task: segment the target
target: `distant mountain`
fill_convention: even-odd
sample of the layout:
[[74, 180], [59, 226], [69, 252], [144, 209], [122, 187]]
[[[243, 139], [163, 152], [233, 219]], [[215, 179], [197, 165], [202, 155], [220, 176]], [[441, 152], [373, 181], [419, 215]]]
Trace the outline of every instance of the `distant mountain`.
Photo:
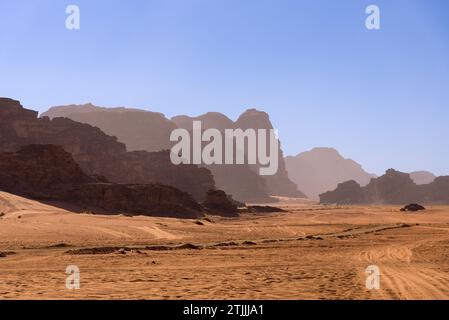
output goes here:
[[296, 156], [289, 156], [285, 158], [286, 169], [291, 180], [297, 184], [298, 188], [304, 192], [310, 199], [318, 199], [320, 194], [335, 189], [338, 184], [350, 180], [354, 180], [362, 186], [368, 184], [375, 175], [365, 172], [361, 165], [350, 159], [346, 159], [340, 155], [338, 151], [332, 148], [317, 148], [301, 153]]
[[[247, 184], [250, 180], [259, 188], [264, 188], [266, 193], [270, 195], [305, 198], [306, 197], [288, 177], [281, 148], [279, 146], [278, 155], [278, 170], [276, 174], [271, 176], [259, 176], [257, 172], [260, 166], [256, 165], [220, 165], [206, 166], [212, 171], [218, 187], [232, 194], [231, 190], [240, 189], [239, 193], [246, 192], [251, 192]], [[191, 131], [193, 121], [201, 121], [202, 129], [215, 128], [223, 132], [226, 129], [264, 129], [269, 130], [274, 128], [267, 113], [253, 109], [248, 109], [234, 122], [224, 115], [217, 112], [210, 112], [197, 117], [179, 116], [174, 117], [170, 119], [180, 127]]]
[[201, 115], [197, 117], [191, 117], [183, 115], [172, 117], [171, 121], [175, 123], [179, 128], [183, 128], [187, 130], [192, 130], [193, 121], [201, 121], [202, 128], [205, 129], [214, 128], [223, 131], [228, 128], [234, 128], [234, 122], [226, 116], [218, 112], [208, 112], [208, 113]]
[[444, 176], [436, 178], [433, 182], [428, 184], [418, 185], [412, 180], [409, 174], [400, 172], [390, 168], [382, 177], [372, 179], [367, 186], [362, 187], [356, 182], [352, 180], [339, 184], [335, 190], [324, 193], [320, 195], [320, 202], [324, 204], [400, 204], [402, 205], [412, 203], [437, 204], [449, 204], [449, 176]]
[[163, 115], [164, 114], [135, 109], [123, 108], [106, 108], [95, 106], [91, 104], [84, 105], [73, 105], [53, 107], [41, 115], [41, 117], [48, 117], [51, 119], [59, 117], [69, 118], [75, 121], [92, 125], [99, 128], [104, 132], [109, 135], [117, 137], [120, 142], [125, 143], [128, 151], [138, 151], [143, 150], [151, 152], [166, 150], [170, 149], [172, 144], [169, 140], [170, 134], [177, 126]]
[[418, 185], [422, 185], [431, 183], [432, 182], [437, 178], [433, 173], [426, 171], [417, 171], [415, 172], [410, 173], [410, 174], [411, 179]]

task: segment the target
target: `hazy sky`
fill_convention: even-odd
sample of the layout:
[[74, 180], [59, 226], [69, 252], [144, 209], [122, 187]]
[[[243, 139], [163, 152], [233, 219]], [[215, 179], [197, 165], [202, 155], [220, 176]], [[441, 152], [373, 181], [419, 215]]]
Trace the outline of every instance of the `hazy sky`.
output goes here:
[[[256, 107], [269, 113], [274, 124], [279, 130], [285, 154], [295, 154], [317, 146], [335, 147], [344, 155], [361, 163], [367, 171], [379, 174], [390, 167], [405, 171], [427, 169], [439, 174], [449, 174], [449, 0], [391, 0], [387, 1], [331, 0], [107, 0], [69, 1], [47, 0], [0, 0], [0, 95], [20, 100], [27, 107], [42, 111], [53, 105], [92, 102], [97, 105], [138, 107], [161, 112], [169, 116], [180, 114], [198, 115], [208, 111], [220, 111], [234, 119], [247, 108]], [[79, 5], [81, 12], [81, 30], [70, 31], [65, 28], [65, 7], [70, 4]], [[371, 4], [379, 5], [381, 12], [381, 30], [375, 31], [365, 29], [365, 8]]]

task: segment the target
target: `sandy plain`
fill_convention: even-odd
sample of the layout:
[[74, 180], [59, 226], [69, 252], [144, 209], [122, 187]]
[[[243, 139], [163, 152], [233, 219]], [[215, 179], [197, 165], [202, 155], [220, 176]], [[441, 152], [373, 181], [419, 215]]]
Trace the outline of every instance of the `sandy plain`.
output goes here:
[[[188, 220], [124, 215], [108, 216], [75, 213], [56, 207], [0, 192], [0, 299], [449, 299], [449, 206], [431, 206], [423, 213], [402, 213], [397, 206], [322, 206], [309, 201], [294, 199], [283, 199], [279, 205], [290, 212], [271, 214], [246, 214], [239, 218], [223, 218], [211, 216], [201, 220]], [[380, 290], [367, 290], [365, 269], [371, 265], [379, 266], [380, 273]], [[66, 268], [70, 264], [80, 268], [80, 290], [66, 289]]]

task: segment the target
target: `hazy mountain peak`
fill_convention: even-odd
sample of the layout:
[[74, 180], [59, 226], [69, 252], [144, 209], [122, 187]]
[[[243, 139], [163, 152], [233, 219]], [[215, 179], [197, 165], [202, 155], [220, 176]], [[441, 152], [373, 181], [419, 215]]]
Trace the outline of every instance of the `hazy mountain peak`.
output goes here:
[[51, 119], [61, 117], [69, 118], [75, 121], [88, 124], [99, 128], [107, 134], [116, 137], [122, 142], [126, 144], [129, 151], [145, 150], [148, 151], [158, 151], [170, 149], [172, 144], [169, 140], [170, 133], [176, 128], [176, 125], [168, 119], [162, 113], [154, 112], [138, 109], [122, 107], [109, 108], [96, 106], [91, 103], [80, 105], [72, 105], [53, 107], [43, 114]]
[[432, 183], [437, 177], [432, 173], [428, 171], [416, 171], [410, 173], [410, 176], [414, 181], [417, 185], [422, 185]]
[[319, 194], [335, 189], [338, 184], [349, 180], [353, 180], [362, 185], [367, 185], [374, 176], [363, 170], [362, 166], [353, 160], [344, 158], [335, 148], [323, 147], [318, 147], [308, 151], [301, 153], [296, 156], [285, 157], [286, 166], [290, 179], [297, 184], [299, 189], [306, 193], [309, 198], [318, 199]]
[[315, 148], [314, 148], [309, 151], [307, 151], [297, 154], [296, 157], [304, 157], [304, 158], [312, 156], [329, 156], [331, 157], [345, 159], [341, 155], [335, 148], [329, 147], [317, 147]]

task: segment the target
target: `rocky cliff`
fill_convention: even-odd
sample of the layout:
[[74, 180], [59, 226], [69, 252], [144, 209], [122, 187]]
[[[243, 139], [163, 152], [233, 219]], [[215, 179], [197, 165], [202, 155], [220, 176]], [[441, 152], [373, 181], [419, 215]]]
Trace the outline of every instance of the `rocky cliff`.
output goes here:
[[51, 145], [29, 145], [21, 148], [16, 152], [0, 153], [0, 190], [34, 199], [49, 201], [55, 201], [73, 204], [85, 210], [98, 210], [102, 213], [118, 213], [137, 214], [153, 216], [166, 216], [182, 218], [193, 218], [202, 216], [203, 208], [188, 194], [170, 186], [158, 184], [121, 184], [109, 183], [105, 178], [86, 175], [76, 163], [71, 155], [59, 146]]
[[11, 99], [0, 98], [0, 152], [11, 151], [16, 151], [22, 146], [30, 144], [51, 144], [63, 146], [64, 150], [70, 153], [84, 172], [89, 175], [102, 175], [112, 182], [121, 183], [159, 183], [173, 186], [191, 194], [198, 200], [203, 200], [208, 190], [216, 188], [213, 177], [208, 169], [192, 165], [182, 165], [176, 166], [171, 163], [168, 151], [152, 153], [143, 151], [127, 152], [125, 144], [117, 142], [117, 138], [107, 135], [98, 128], [87, 124], [79, 123], [67, 118], [56, 118], [51, 120], [47, 117], [39, 118], [37, 112], [23, 108], [19, 102]]
[[[170, 134], [174, 128], [183, 128], [191, 131], [193, 121], [201, 121], [203, 129], [215, 128], [222, 132], [226, 129], [240, 128], [245, 129], [251, 128], [256, 129], [273, 129], [268, 114], [252, 109], [244, 112], [235, 123], [223, 114], [216, 112], [209, 112], [198, 117], [180, 116], [174, 117], [170, 120], [166, 119], [162, 114], [140, 110], [124, 108], [102, 108], [89, 104], [85, 105], [76, 105], [53, 107], [42, 115], [52, 118], [66, 117], [76, 121], [93, 125], [98, 127], [107, 133], [118, 137], [119, 141], [125, 143], [129, 150], [159, 151], [173, 146], [169, 139]], [[205, 167], [212, 171], [217, 187], [224, 190], [238, 199], [243, 201], [258, 202], [274, 201], [269, 195], [276, 195], [298, 197], [306, 197], [303, 193], [297, 190], [296, 185], [288, 177], [280, 148], [279, 151], [279, 169], [276, 175], [261, 177], [257, 172], [259, 166], [237, 165], [213, 165]]]

